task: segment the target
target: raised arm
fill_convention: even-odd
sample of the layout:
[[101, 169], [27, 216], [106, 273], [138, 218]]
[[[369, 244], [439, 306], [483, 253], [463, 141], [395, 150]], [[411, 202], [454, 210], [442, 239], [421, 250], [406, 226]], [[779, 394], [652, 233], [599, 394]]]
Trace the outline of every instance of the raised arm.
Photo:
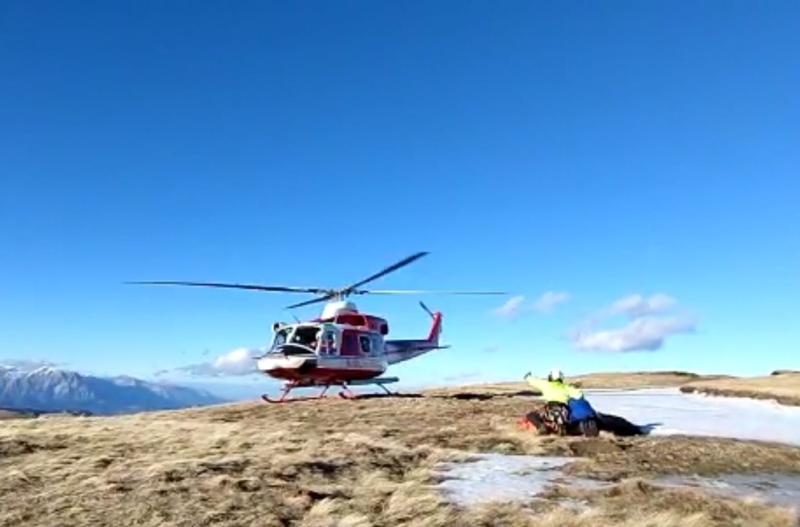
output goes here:
[[529, 372], [524, 376], [524, 380], [533, 388], [540, 392], [543, 392], [548, 383], [548, 381], [541, 379], [536, 378], [532, 376], [531, 372]]

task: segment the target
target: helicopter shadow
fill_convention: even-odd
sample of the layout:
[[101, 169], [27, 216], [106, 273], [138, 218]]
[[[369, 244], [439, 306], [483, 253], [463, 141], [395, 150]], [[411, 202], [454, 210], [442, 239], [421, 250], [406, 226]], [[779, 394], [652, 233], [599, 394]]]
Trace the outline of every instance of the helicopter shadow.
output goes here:
[[[540, 395], [536, 392], [524, 390], [515, 392], [494, 394], [488, 393], [462, 392], [443, 394], [403, 393], [396, 392], [388, 393], [371, 393], [359, 394], [352, 400], [395, 399], [437, 399], [471, 401], [485, 401], [495, 399], [507, 399], [517, 397], [535, 397]], [[282, 401], [263, 399], [270, 403], [279, 403], [279, 404], [325, 400], [347, 399], [344, 397], [329, 396], [324, 398], [316, 397], [298, 397], [288, 398]]]
[[410, 399], [440, 399], [453, 400], [476, 401], [484, 401], [498, 398], [502, 399], [518, 397], [534, 397], [539, 395], [537, 392], [525, 390], [515, 392], [494, 394], [490, 393], [462, 392], [439, 394], [407, 393], [400, 393], [394, 392], [390, 394], [379, 393], [363, 394], [359, 394], [357, 400], [368, 399], [397, 398]]
[[460, 392], [449, 394], [437, 394], [431, 395], [428, 397], [444, 399], [466, 400], [468, 401], [473, 400], [482, 401], [496, 399], [505, 399], [519, 397], [535, 397], [540, 395], [539, 393], [527, 390], [505, 393], [487, 393], [465, 392]]
[[388, 394], [384, 393], [370, 393], [366, 394], [359, 394], [354, 400], [379, 399], [390, 399], [394, 398], [405, 399], [417, 399], [426, 398], [426, 396], [422, 394], [416, 393], [392, 393]]
[[657, 428], [664, 425], [663, 424], [662, 422], [656, 422], [654, 423], [650, 423], [643, 425], [639, 425], [639, 427], [645, 435], [649, 435], [652, 432]]

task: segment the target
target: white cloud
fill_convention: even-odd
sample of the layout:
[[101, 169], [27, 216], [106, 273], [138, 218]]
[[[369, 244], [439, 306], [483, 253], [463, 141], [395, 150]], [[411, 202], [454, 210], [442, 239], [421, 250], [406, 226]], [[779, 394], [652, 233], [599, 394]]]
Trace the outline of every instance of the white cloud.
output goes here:
[[256, 358], [264, 353], [261, 349], [241, 348], [237, 348], [209, 362], [190, 365], [170, 370], [162, 370], [155, 375], [165, 375], [171, 373], [177, 373], [186, 374], [191, 376], [208, 377], [239, 376], [249, 375], [257, 373], [256, 364]]
[[541, 313], [551, 313], [557, 306], [566, 302], [570, 299], [570, 295], [565, 292], [554, 292], [548, 291], [541, 295], [534, 304], [532, 308]]
[[694, 321], [688, 319], [675, 317], [641, 317], [630, 322], [622, 328], [592, 332], [576, 332], [572, 337], [573, 344], [577, 349], [586, 350], [617, 352], [646, 351], [654, 351], [660, 349], [664, 344], [666, 338], [676, 334], [693, 332], [696, 328]]
[[551, 313], [557, 306], [566, 302], [570, 299], [570, 295], [565, 292], [544, 292], [535, 302], [527, 302], [525, 296], [516, 296], [511, 298], [501, 306], [493, 310], [494, 314], [499, 317], [509, 319], [515, 318], [521, 314], [527, 312], [536, 311], [540, 313]]
[[59, 365], [49, 361], [40, 360], [18, 359], [0, 359], [0, 367], [4, 367], [7, 369], [13, 369], [21, 371], [32, 371], [42, 367], [55, 367]]
[[525, 300], [525, 296], [515, 296], [508, 300], [504, 304], [493, 311], [496, 316], [509, 319], [517, 317], [522, 311]]
[[239, 348], [230, 352], [215, 359], [212, 364], [214, 369], [225, 375], [244, 375], [256, 372], [256, 357], [261, 354], [260, 350], [255, 350], [247, 348]]
[[609, 309], [609, 313], [613, 315], [624, 315], [633, 319], [644, 316], [662, 313], [667, 311], [676, 305], [676, 299], [665, 294], [659, 293], [647, 297], [637, 294], [630, 295], [619, 299], [612, 304]]
[[[662, 349], [668, 337], [678, 334], [694, 332], [697, 324], [692, 318], [678, 314], [667, 314], [677, 306], [677, 299], [659, 292], [648, 297], [640, 294], [633, 294], [614, 301], [611, 305], [588, 318], [583, 325], [572, 332], [570, 338], [575, 349], [614, 352], [653, 351]], [[621, 316], [629, 320], [623, 327], [604, 329], [597, 327]]]

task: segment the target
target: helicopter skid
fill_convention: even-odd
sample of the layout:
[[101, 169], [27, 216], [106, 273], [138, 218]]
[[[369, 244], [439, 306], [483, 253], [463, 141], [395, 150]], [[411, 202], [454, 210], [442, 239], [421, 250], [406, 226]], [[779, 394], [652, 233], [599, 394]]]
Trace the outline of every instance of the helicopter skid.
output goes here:
[[277, 399], [271, 398], [268, 394], [263, 394], [261, 397], [263, 401], [274, 404], [279, 403], [309, 400], [317, 400], [326, 398], [326, 393], [330, 387], [330, 385], [325, 385], [321, 393], [316, 396], [311, 396], [288, 398], [289, 394], [293, 388], [301, 387], [296, 383], [288, 383], [284, 387], [281, 397]]
[[329, 398], [323, 395], [317, 396], [310, 396], [285, 398], [283, 397], [275, 399], [270, 397], [269, 395], [264, 394], [260, 397], [264, 402], [272, 404], [278, 404], [294, 402], [308, 401], [321, 400]]
[[357, 395], [353, 392], [350, 389], [350, 388], [345, 385], [343, 385], [343, 389], [339, 392], [339, 396], [343, 399], [349, 400], [353, 400], [357, 399]]
[[290, 392], [296, 388], [316, 386], [301, 382], [289, 382], [285, 384], [280, 398], [274, 398], [264, 393], [261, 397], [264, 402], [273, 404], [289, 402], [319, 400], [327, 398], [326, 394], [330, 387], [337, 385], [343, 388], [338, 394], [340, 398], [347, 400], [356, 400], [360, 398], [359, 395], [352, 391], [349, 385], [377, 385], [384, 391], [386, 395], [395, 395], [385, 385], [399, 381], [396, 377], [385, 377], [366, 380], [355, 380], [348, 382], [335, 382], [324, 384], [316, 384], [324, 388], [318, 396], [289, 397]]

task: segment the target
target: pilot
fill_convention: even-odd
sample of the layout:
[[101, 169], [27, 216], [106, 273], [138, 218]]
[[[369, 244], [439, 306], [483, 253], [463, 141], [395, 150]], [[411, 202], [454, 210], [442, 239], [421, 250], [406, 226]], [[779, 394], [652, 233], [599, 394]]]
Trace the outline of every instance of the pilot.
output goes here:
[[314, 334], [309, 344], [308, 345], [311, 349], [316, 350], [318, 346], [319, 342], [320, 329], [317, 329]]
[[336, 351], [336, 345], [335, 338], [334, 334], [329, 332], [325, 334], [324, 341], [324, 348], [327, 354], [333, 355]]

